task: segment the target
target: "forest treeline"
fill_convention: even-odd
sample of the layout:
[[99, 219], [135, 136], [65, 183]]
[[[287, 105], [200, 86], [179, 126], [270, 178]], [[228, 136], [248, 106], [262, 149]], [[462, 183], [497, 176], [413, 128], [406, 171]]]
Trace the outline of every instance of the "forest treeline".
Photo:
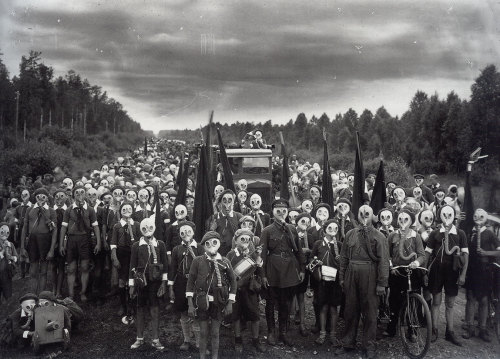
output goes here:
[[69, 173], [85, 170], [82, 166], [90, 165], [93, 161], [98, 162], [119, 152], [137, 147], [144, 139], [140, 124], [132, 119], [120, 103], [109, 96], [100, 86], [91, 84], [71, 69], [65, 76], [54, 77], [54, 68], [43, 63], [40, 52], [31, 51], [28, 56], [22, 56], [19, 68], [19, 74], [11, 78], [0, 56], [0, 179], [16, 181], [19, 176], [24, 174], [35, 176], [44, 174], [59, 166]]
[[[362, 151], [365, 159], [383, 158], [388, 160], [401, 159], [414, 171], [425, 173], [460, 173], [464, 171], [469, 154], [477, 147], [482, 147], [482, 153], [490, 155], [484, 167], [498, 167], [500, 148], [500, 74], [494, 65], [489, 65], [482, 70], [471, 86], [471, 95], [469, 99], [462, 99], [453, 91], [444, 98], [440, 98], [437, 94], [427, 94], [418, 90], [410, 102], [408, 110], [399, 118], [393, 116], [382, 106], [374, 112], [367, 109], [360, 114], [352, 109], [331, 118], [324, 112], [320, 117], [313, 116], [309, 119], [302, 113], [284, 125], [274, 124], [269, 120], [263, 123], [235, 122], [231, 124], [215, 123], [215, 127], [219, 127], [226, 143], [239, 144], [245, 134], [257, 128], [262, 130], [268, 143], [279, 144], [279, 131], [283, 133], [288, 151], [302, 159], [320, 163], [322, 156], [322, 132], [324, 127], [328, 137], [330, 158], [332, 168], [352, 168], [356, 131], [359, 132]], [[190, 141], [200, 138], [199, 129], [193, 130], [179, 130], [161, 131], [160, 136]]]

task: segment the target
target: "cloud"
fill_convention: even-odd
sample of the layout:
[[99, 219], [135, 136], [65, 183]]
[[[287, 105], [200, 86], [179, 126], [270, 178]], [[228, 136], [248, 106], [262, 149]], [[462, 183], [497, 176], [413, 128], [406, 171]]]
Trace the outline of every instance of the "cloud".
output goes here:
[[273, 2], [251, 1], [114, 0], [70, 2], [59, 0], [34, 1], [10, 0], [2, 8], [0, 44], [4, 59], [12, 75], [17, 72], [20, 57], [32, 49], [43, 51], [43, 60], [54, 67], [58, 76], [72, 68], [94, 84], [100, 85], [123, 104], [125, 109], [147, 129], [195, 127], [206, 120], [208, 112], [213, 108], [219, 121], [227, 122], [247, 120], [284, 122], [300, 113], [344, 112], [350, 107], [359, 108], [384, 106], [400, 116], [416, 90], [438, 91], [441, 96], [452, 90], [466, 98], [470, 92], [469, 87], [481, 68], [498, 60], [500, 49], [496, 20], [500, 4], [462, 1], [345, 1], [319, 0], [313, 3], [295, 0]]

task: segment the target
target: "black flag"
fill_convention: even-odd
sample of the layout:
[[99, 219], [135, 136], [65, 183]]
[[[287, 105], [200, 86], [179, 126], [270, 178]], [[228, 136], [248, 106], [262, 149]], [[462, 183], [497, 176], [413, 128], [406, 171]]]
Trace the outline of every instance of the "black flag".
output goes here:
[[154, 235], [157, 240], [164, 240], [164, 234], [165, 228], [161, 213], [161, 206], [160, 201], [159, 190], [158, 185], [154, 185], [154, 202], [155, 224], [155, 230]]
[[179, 169], [177, 175], [176, 181], [176, 185], [178, 190], [181, 184], [181, 180], [183, 175], [184, 165], [184, 152], [181, 151]]
[[148, 137], [145, 137], [144, 144], [144, 156], [147, 156], [148, 154], [147, 138]]
[[359, 208], [364, 204], [365, 184], [364, 171], [361, 151], [359, 143], [359, 135], [356, 131], [356, 152], [354, 174], [353, 194], [352, 199], [352, 211], [356, 218], [358, 213]]
[[383, 208], [384, 208], [387, 201], [386, 191], [385, 184], [385, 177], [383, 160], [381, 160], [377, 174], [375, 183], [370, 204], [370, 207], [372, 207], [375, 216]]
[[463, 210], [462, 210], [465, 214], [465, 219], [460, 222], [459, 226], [466, 234], [469, 239], [475, 224], [473, 219], [474, 211], [473, 199], [472, 195], [470, 179], [471, 172], [468, 167], [466, 174], [465, 186], [464, 191], [464, 199]]
[[[332, 181], [330, 170], [328, 152], [326, 137], [325, 131], [323, 129], [323, 144], [324, 150], [323, 165], [322, 188], [322, 202], [329, 204], [332, 209], [334, 206], [334, 197]], [[333, 216], [333, 210], [330, 214], [331, 219]]]
[[221, 134], [219, 129], [217, 129], [218, 139], [219, 143], [220, 157], [220, 162], [222, 166], [223, 170], [224, 182], [226, 190], [227, 189], [229, 189], [236, 193], [236, 191], [231, 170], [230, 167], [228, 158], [226, 153]]
[[190, 162], [189, 159], [184, 163], [182, 173], [179, 181], [179, 185], [176, 198], [174, 205], [174, 209], [179, 204], [184, 204], [185, 206], [186, 194], [189, 171], [189, 166]]
[[282, 133], [280, 132], [281, 147], [281, 151], [283, 159], [282, 164], [281, 181], [280, 194], [280, 198], [288, 200], [290, 200], [290, 192], [289, 187], [290, 175], [288, 163], [288, 157], [287, 155], [283, 137]]
[[195, 198], [193, 218], [196, 228], [195, 235], [195, 239], [199, 242], [205, 233], [205, 226], [209, 218], [212, 216], [213, 212], [211, 193], [209, 186], [208, 168], [207, 149], [203, 144], [200, 148], [200, 159], [197, 171], [197, 176], [195, 190]]

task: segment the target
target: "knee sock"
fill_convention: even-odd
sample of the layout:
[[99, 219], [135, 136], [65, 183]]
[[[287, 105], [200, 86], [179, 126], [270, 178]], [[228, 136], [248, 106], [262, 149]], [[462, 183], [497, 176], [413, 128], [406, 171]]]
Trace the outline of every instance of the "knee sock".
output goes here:
[[190, 321], [189, 319], [187, 320], [180, 319], [180, 322], [182, 331], [184, 338], [184, 342], [189, 342], [190, 334], [190, 329], [189, 327]]
[[198, 321], [197, 320], [193, 320], [192, 323], [192, 330], [194, 334], [195, 338], [196, 347], [199, 348], [200, 344], [200, 326]]

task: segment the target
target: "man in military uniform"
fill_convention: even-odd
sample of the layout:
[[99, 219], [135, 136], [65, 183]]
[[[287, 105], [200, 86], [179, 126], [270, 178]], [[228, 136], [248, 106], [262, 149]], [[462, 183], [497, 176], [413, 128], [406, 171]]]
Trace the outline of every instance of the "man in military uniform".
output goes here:
[[375, 345], [377, 322], [378, 296], [383, 295], [388, 284], [389, 269], [388, 250], [385, 236], [372, 225], [373, 210], [368, 205], [364, 205], [359, 208], [358, 217], [360, 225], [347, 233], [341, 249], [339, 279], [345, 294], [346, 302], [344, 314], [345, 323], [345, 333], [342, 342], [344, 346], [337, 351], [336, 355], [354, 350], [358, 326], [361, 315], [363, 316], [363, 333], [362, 346], [369, 358], [375, 358]]
[[274, 331], [275, 331], [274, 309], [276, 304], [278, 305], [279, 337], [286, 345], [292, 345], [292, 341], [287, 336], [287, 324], [289, 313], [290, 302], [293, 297], [294, 287], [304, 280], [305, 262], [304, 254], [298, 240], [298, 235], [295, 226], [285, 223], [288, 212], [288, 202], [283, 199], [278, 199], [273, 202], [272, 207], [274, 222], [270, 225], [264, 228], [261, 234], [262, 254], [264, 274], [263, 283], [264, 287], [267, 288], [266, 309], [266, 318], [268, 329], [268, 341], [272, 346], [276, 343]]

